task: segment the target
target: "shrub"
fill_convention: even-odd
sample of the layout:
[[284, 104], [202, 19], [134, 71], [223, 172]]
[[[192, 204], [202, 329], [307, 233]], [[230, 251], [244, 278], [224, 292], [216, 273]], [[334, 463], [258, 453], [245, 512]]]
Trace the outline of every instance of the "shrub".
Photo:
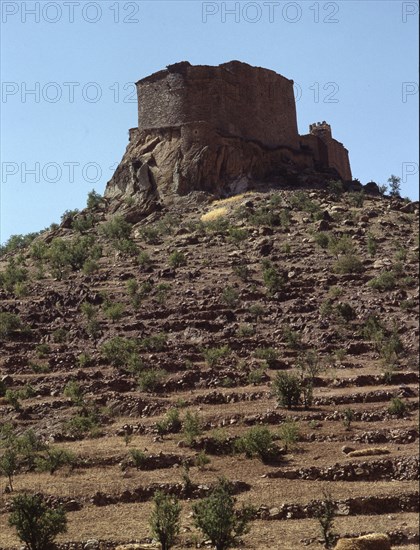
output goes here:
[[36, 466], [38, 471], [48, 471], [52, 475], [60, 468], [64, 466], [68, 466], [73, 467], [76, 462], [76, 458], [74, 454], [66, 450], [54, 448], [47, 448], [45, 456], [37, 457], [36, 462]]
[[318, 520], [321, 530], [323, 538], [324, 546], [327, 549], [332, 547], [336, 538], [336, 536], [333, 532], [334, 519], [335, 515], [335, 504], [333, 500], [330, 492], [325, 489], [323, 491], [323, 500], [318, 509], [315, 516]]
[[19, 234], [11, 235], [4, 245], [0, 245], [0, 257], [8, 253], [13, 252], [27, 248], [37, 236], [39, 236], [41, 232], [33, 232], [25, 235]]
[[296, 422], [292, 420], [288, 420], [281, 425], [279, 432], [280, 437], [282, 441], [285, 446], [286, 450], [294, 448], [299, 439], [300, 435], [300, 431], [299, 426]]
[[63, 391], [63, 395], [71, 399], [74, 404], [79, 405], [83, 404], [83, 391], [79, 384], [74, 380], [70, 380], [66, 385]]
[[346, 408], [343, 412], [343, 423], [346, 430], [350, 430], [351, 428], [351, 422], [353, 421], [354, 417], [354, 411], [350, 408]]
[[124, 313], [124, 304], [120, 303], [113, 303], [104, 308], [104, 315], [110, 319], [112, 323], [119, 320], [123, 317]]
[[232, 547], [245, 534], [249, 531], [248, 524], [253, 512], [251, 508], [247, 507], [243, 507], [239, 514], [235, 512], [235, 500], [232, 496], [228, 482], [224, 480], [220, 480], [214, 488], [209, 496], [201, 501], [193, 505], [193, 515], [195, 524], [211, 542], [214, 547], [218, 550], [226, 550]]
[[8, 263], [5, 271], [0, 273], [0, 285], [8, 292], [14, 292], [15, 286], [26, 281], [28, 277], [28, 272], [25, 268], [20, 266], [16, 264], [16, 261], [12, 258]]
[[328, 234], [324, 232], [318, 232], [313, 235], [315, 241], [321, 248], [326, 249], [327, 249], [330, 241]]
[[114, 216], [111, 220], [107, 222], [102, 225], [102, 231], [105, 236], [111, 240], [116, 241], [130, 238], [132, 227], [130, 223], [126, 222], [122, 216]]
[[262, 369], [255, 369], [248, 373], [247, 379], [247, 383], [255, 385], [261, 384], [265, 376], [264, 370]]
[[390, 191], [389, 193], [391, 197], [401, 197], [400, 193], [401, 189], [401, 178], [398, 177], [394, 175], [391, 175], [388, 179], [387, 181], [389, 185], [389, 189]]
[[252, 336], [255, 332], [255, 330], [253, 326], [249, 324], [240, 324], [237, 331], [237, 335], [240, 337], [247, 337]]
[[142, 468], [145, 463], [146, 459], [146, 455], [141, 451], [137, 449], [131, 449], [130, 452], [131, 459], [133, 463], [135, 468], [139, 470]]
[[263, 280], [266, 287], [270, 295], [272, 295], [281, 290], [285, 282], [284, 278], [278, 271], [274, 266], [268, 266], [263, 271]]
[[367, 239], [367, 248], [369, 255], [373, 257], [374, 256], [376, 255], [378, 246], [377, 241], [373, 235], [372, 234], [368, 234]]
[[169, 264], [173, 267], [175, 268], [186, 265], [187, 261], [185, 256], [183, 252], [175, 250], [170, 256], [169, 259]]
[[223, 289], [221, 297], [222, 301], [228, 306], [230, 307], [234, 307], [237, 305], [239, 298], [239, 292], [235, 289], [231, 287], [228, 286]]
[[396, 281], [394, 273], [389, 271], [383, 271], [379, 276], [375, 278], [370, 280], [368, 284], [370, 287], [381, 291], [385, 291], [394, 289], [396, 285]]
[[290, 409], [298, 406], [300, 400], [301, 388], [301, 383], [299, 377], [293, 374], [278, 372], [273, 383], [274, 393], [281, 405]]
[[115, 337], [102, 344], [101, 351], [106, 360], [110, 362], [114, 367], [120, 367], [125, 365], [128, 361], [130, 356], [137, 351], [137, 344], [135, 340], [131, 339], [127, 339], [120, 337]]
[[255, 303], [257, 304], [252, 304], [249, 308], [249, 312], [257, 321], [262, 317], [265, 312], [265, 308], [261, 304]]
[[354, 243], [348, 235], [345, 235], [339, 238], [335, 236], [331, 236], [329, 240], [328, 248], [331, 253], [332, 254], [337, 257], [341, 254], [345, 254], [354, 255]]
[[283, 330], [283, 335], [288, 346], [293, 349], [298, 349], [301, 345], [301, 339], [299, 333], [291, 328], [289, 325], [284, 325]]
[[350, 321], [356, 318], [356, 314], [354, 310], [351, 306], [351, 305], [345, 302], [341, 302], [336, 305], [336, 310], [339, 315], [342, 319], [346, 321]]
[[5, 400], [18, 412], [21, 410], [20, 395], [18, 391], [7, 389], [5, 395]]
[[227, 356], [230, 352], [229, 346], [225, 345], [219, 348], [215, 348], [217, 347], [204, 349], [202, 352], [205, 360], [209, 367], [214, 367], [219, 363], [220, 359]]
[[146, 351], [156, 351], [154, 352], [162, 351], [166, 345], [167, 337], [165, 333], [158, 333], [158, 334], [143, 338], [139, 343], [140, 347]]
[[62, 508], [50, 509], [39, 495], [22, 494], [15, 497], [12, 502], [12, 510], [9, 520], [9, 524], [16, 528], [17, 534], [20, 540], [26, 544], [28, 550], [49, 550], [53, 548], [53, 541], [58, 534], [66, 532], [66, 528], [67, 522], [65, 513]]
[[82, 438], [86, 435], [90, 435], [92, 437], [97, 437], [99, 434], [99, 426], [98, 417], [96, 411], [92, 410], [85, 410], [81, 412], [84, 414], [78, 414], [73, 417], [65, 423], [65, 427], [69, 434], [74, 437], [78, 439]]
[[278, 352], [276, 349], [269, 347], [265, 347], [267, 348], [258, 348], [255, 352], [255, 356], [256, 358], [264, 360], [266, 363], [268, 368], [271, 368], [275, 363], [278, 357]]
[[139, 390], [147, 392], [152, 392], [157, 391], [162, 382], [166, 372], [161, 369], [150, 369], [142, 371], [138, 377]]
[[134, 241], [128, 238], [124, 239], [117, 239], [113, 240], [113, 244], [114, 248], [118, 251], [124, 256], [129, 256], [133, 257], [138, 255], [138, 248]]
[[363, 271], [363, 264], [359, 258], [353, 254], [347, 253], [342, 256], [335, 262], [334, 267], [334, 272], [341, 274], [350, 274], [359, 273]]
[[364, 190], [359, 191], [361, 192], [350, 192], [348, 195], [348, 200], [350, 205], [354, 207], [359, 207], [359, 208], [363, 207], [365, 196]]
[[0, 458], [0, 473], [1, 473], [8, 478], [9, 486], [11, 491], [13, 491], [13, 478], [15, 474], [17, 467], [17, 454], [14, 449], [10, 448], [5, 450], [4, 454]]
[[81, 215], [76, 219], [73, 220], [72, 225], [72, 229], [82, 234], [84, 233], [93, 227], [94, 223], [94, 218], [91, 214], [87, 214], [85, 215]]
[[404, 417], [407, 412], [407, 404], [402, 400], [398, 397], [391, 398], [391, 402], [388, 408], [388, 412], [390, 415], [394, 415], [398, 417]]
[[233, 267], [233, 271], [235, 275], [236, 275], [243, 281], [247, 281], [249, 278], [250, 274], [250, 270], [247, 264], [245, 262], [237, 265]]
[[15, 314], [10, 313], [6, 312], [0, 312], [0, 340], [4, 340], [8, 339], [18, 330], [22, 328], [22, 323], [19, 317]]
[[206, 466], [211, 462], [211, 460], [206, 453], [202, 449], [197, 455], [194, 462], [200, 471], [204, 471]]
[[197, 412], [192, 414], [190, 411], [187, 411], [184, 419], [182, 424], [183, 428], [183, 433], [186, 438], [188, 445], [191, 445], [197, 436], [198, 437], [202, 432], [199, 417]]
[[177, 498], [166, 494], [160, 491], [157, 491], [154, 496], [153, 500], [154, 506], [150, 520], [151, 533], [161, 544], [162, 550], [168, 550], [173, 547], [175, 541], [180, 529], [180, 517], [181, 507]]
[[249, 429], [246, 434], [239, 439], [237, 445], [239, 450], [244, 452], [249, 459], [256, 456], [263, 460], [270, 460], [275, 455], [276, 449], [273, 442], [273, 436], [268, 428], [259, 426], [256, 426]]
[[102, 196], [94, 190], [92, 190], [92, 191], [88, 193], [87, 200], [87, 208], [89, 209], [93, 209], [101, 205], [103, 201], [104, 200]]
[[245, 229], [237, 227], [229, 227], [228, 234], [228, 239], [236, 243], [240, 243], [248, 238], [248, 231]]
[[137, 258], [137, 261], [140, 267], [145, 268], [145, 269], [151, 266], [152, 262], [150, 256], [147, 252], [143, 251], [141, 252], [140, 252]]
[[169, 409], [165, 417], [162, 421], [157, 423], [158, 432], [162, 434], [169, 433], [177, 433], [181, 430], [182, 426], [182, 421], [181, 423], [180, 417], [179, 410], [175, 408], [171, 408], [173, 409]]

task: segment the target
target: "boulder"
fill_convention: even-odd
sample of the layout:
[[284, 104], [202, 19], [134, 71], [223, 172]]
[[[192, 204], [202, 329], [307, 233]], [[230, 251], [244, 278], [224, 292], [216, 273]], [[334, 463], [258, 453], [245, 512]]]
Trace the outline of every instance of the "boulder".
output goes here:
[[336, 545], [335, 550], [391, 550], [391, 546], [390, 541], [387, 535], [383, 534], [369, 534], [355, 538], [348, 538], [340, 539]]

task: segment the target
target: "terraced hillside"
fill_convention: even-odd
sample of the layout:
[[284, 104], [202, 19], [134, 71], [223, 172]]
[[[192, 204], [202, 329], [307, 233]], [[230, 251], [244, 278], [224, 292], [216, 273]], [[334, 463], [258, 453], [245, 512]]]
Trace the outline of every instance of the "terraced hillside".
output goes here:
[[[111, 213], [112, 206], [92, 194], [87, 210], [65, 215], [61, 225], [44, 232], [23, 248], [18, 240], [1, 258], [0, 368], [1, 456], [10, 448], [17, 449], [12, 493], [6, 476], [1, 478], [0, 549], [20, 548], [15, 532], [8, 524], [12, 496], [25, 492], [41, 493], [50, 504], [62, 504], [68, 513], [68, 532], [58, 538], [63, 548], [114, 548], [119, 542], [150, 541], [149, 520], [153, 495], [158, 487], [181, 498], [182, 524], [177, 548], [199, 548], [205, 540], [191, 518], [192, 504], [207, 494], [221, 475], [231, 481], [238, 502], [255, 506], [250, 529], [239, 548], [256, 550], [322, 548], [317, 511], [327, 492], [335, 503], [334, 533], [341, 536], [373, 532], [389, 533], [394, 548], [418, 549], [418, 249], [418, 203], [360, 193], [345, 193], [334, 185], [330, 190], [260, 190], [217, 202], [201, 192], [190, 194], [133, 226]], [[298, 389], [293, 394], [283, 388], [286, 382]]]

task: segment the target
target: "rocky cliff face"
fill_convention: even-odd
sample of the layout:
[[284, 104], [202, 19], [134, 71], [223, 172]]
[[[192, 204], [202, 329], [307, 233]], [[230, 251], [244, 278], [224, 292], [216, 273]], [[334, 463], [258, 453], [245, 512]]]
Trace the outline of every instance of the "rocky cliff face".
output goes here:
[[269, 149], [258, 143], [235, 137], [223, 136], [205, 122], [189, 124], [179, 127], [145, 130], [140, 132], [136, 129], [130, 130], [130, 141], [122, 160], [106, 188], [105, 196], [113, 200], [116, 209], [123, 207], [131, 212], [127, 215], [133, 222], [138, 221], [163, 204], [171, 204], [176, 196], [182, 196], [194, 191], [205, 191], [217, 197], [227, 196], [239, 193], [255, 188], [261, 182], [269, 180], [276, 183], [303, 183], [311, 176], [313, 182], [325, 182], [338, 176], [334, 169], [326, 172], [316, 172], [307, 154], [284, 147]]

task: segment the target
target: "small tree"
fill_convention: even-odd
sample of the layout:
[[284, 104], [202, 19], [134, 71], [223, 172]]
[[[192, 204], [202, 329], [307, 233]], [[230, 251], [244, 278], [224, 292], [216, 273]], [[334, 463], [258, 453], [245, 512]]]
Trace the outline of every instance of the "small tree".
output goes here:
[[53, 548], [53, 541], [58, 534], [66, 532], [67, 528], [67, 522], [65, 513], [62, 508], [53, 509], [49, 508], [39, 495], [22, 494], [13, 499], [13, 510], [9, 518], [9, 525], [16, 527], [17, 534], [20, 540], [25, 543], [28, 550], [48, 550]]
[[324, 547], [328, 549], [332, 547], [336, 537], [333, 531], [333, 527], [335, 512], [335, 505], [330, 492], [326, 489], [323, 489], [322, 493], [323, 495], [323, 500], [318, 509], [316, 513], [316, 517], [320, 525], [323, 537]]
[[299, 377], [294, 374], [285, 373], [279, 372], [277, 375], [273, 383], [274, 388], [274, 392], [280, 404], [290, 409], [297, 406], [299, 403], [301, 391], [301, 382]]
[[391, 197], [400, 197], [401, 185], [401, 178], [398, 177], [394, 175], [391, 175], [388, 179], [390, 193], [389, 193]]
[[237, 515], [235, 511], [235, 499], [231, 496], [228, 481], [221, 479], [212, 491], [209, 496], [193, 506], [193, 513], [196, 526], [201, 529], [205, 536], [209, 538], [217, 550], [226, 550], [234, 545], [240, 537], [249, 531], [248, 524], [251, 517], [252, 509], [248, 507], [241, 510], [240, 514]]
[[150, 524], [152, 535], [162, 544], [162, 550], [169, 550], [174, 544], [176, 538], [179, 533], [180, 525], [179, 519], [180, 517], [181, 507], [176, 497], [172, 497], [160, 491], [157, 491], [154, 496], [154, 509], [150, 518]]
[[5, 453], [0, 459], [0, 472], [7, 477], [8, 477], [10, 490], [13, 491], [13, 479], [15, 471], [17, 467], [17, 454], [15, 450], [11, 449], [6, 449]]

